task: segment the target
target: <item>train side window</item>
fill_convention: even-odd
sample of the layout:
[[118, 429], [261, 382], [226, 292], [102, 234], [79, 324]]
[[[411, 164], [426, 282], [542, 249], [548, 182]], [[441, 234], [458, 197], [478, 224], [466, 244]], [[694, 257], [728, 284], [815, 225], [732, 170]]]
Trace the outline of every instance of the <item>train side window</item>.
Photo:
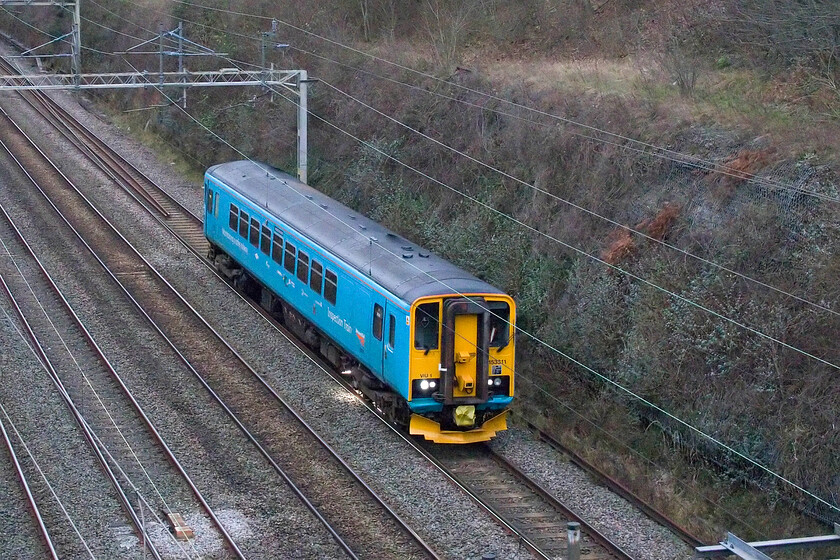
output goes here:
[[315, 292], [320, 295], [322, 291], [322, 283], [323, 269], [321, 263], [315, 260], [312, 260], [311, 265], [311, 272], [309, 284], [311, 289]]
[[439, 325], [439, 302], [422, 303], [416, 308], [414, 320], [414, 344], [416, 349], [428, 351], [438, 349]]
[[286, 270], [290, 272], [294, 272], [295, 268], [296, 247], [289, 242], [286, 242], [285, 247], [285, 253], [284, 266]]
[[230, 209], [229, 226], [233, 231], [237, 231], [238, 228], [239, 212], [238, 208], [233, 204], [231, 204]]
[[212, 213], [213, 209], [214, 201], [214, 193], [213, 191], [209, 189], [209, 184], [208, 182], [207, 194], [206, 209], [208, 213]]
[[327, 269], [325, 276], [324, 296], [330, 303], [334, 305], [337, 299], [337, 277], [335, 273]]
[[274, 239], [272, 249], [272, 258], [278, 265], [282, 265], [283, 261], [283, 238], [281, 233], [279, 233], [279, 230], [275, 230]]
[[382, 340], [384, 311], [383, 307], [378, 304], [374, 304], [373, 325], [373, 333], [374, 337], [378, 340]]
[[304, 284], [308, 281], [309, 271], [309, 256], [305, 253], [303, 251], [298, 251], [297, 276]]
[[247, 213], [243, 211], [240, 211], [239, 222], [239, 227], [238, 231], [240, 236], [246, 239], [248, 238], [249, 217]]
[[389, 332], [388, 345], [393, 349], [395, 345], [395, 327], [396, 323], [394, 315], [389, 315]]
[[216, 218], [218, 218], [219, 212], [219, 196], [217, 192], [214, 198], [215, 200], [214, 209], [213, 213]]
[[271, 254], [271, 230], [266, 226], [262, 226], [261, 230], [260, 249], [267, 256]]
[[510, 337], [509, 333], [510, 327], [510, 308], [508, 304], [504, 302], [489, 302], [489, 309], [491, 314], [490, 321], [490, 340], [489, 344], [491, 347], [504, 348], [510, 343]]
[[255, 247], [259, 247], [260, 226], [259, 221], [252, 217], [250, 223], [250, 231], [249, 240], [251, 244]]

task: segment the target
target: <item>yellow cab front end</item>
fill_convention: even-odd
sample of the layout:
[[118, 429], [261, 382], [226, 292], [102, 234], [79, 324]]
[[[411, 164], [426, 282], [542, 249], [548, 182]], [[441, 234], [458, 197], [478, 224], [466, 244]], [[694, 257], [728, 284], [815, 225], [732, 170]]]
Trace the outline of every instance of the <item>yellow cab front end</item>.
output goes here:
[[411, 307], [411, 324], [413, 343], [410, 351], [409, 406], [411, 413], [409, 432], [438, 443], [470, 443], [490, 440], [498, 431], [506, 429], [506, 410], [513, 398], [514, 391], [515, 323], [515, 304], [509, 296], [502, 294], [451, 295], [417, 299]]

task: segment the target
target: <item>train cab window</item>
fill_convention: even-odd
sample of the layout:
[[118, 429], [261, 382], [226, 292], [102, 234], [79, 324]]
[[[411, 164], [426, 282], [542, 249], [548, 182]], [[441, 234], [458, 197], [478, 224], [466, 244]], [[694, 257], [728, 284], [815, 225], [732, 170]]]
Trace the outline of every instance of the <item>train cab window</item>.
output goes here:
[[309, 256], [305, 253], [303, 251], [298, 251], [297, 276], [304, 284], [308, 281], [309, 271]]
[[389, 315], [389, 332], [388, 345], [393, 349], [395, 345], [395, 327], [396, 323], [394, 315]]
[[439, 313], [440, 305], [437, 301], [430, 303], [424, 303], [417, 306], [414, 319], [414, 344], [416, 349], [428, 351], [437, 349], [439, 344]]
[[252, 217], [250, 223], [250, 229], [249, 240], [251, 244], [255, 247], [259, 247], [260, 226], [259, 221], [255, 218]]
[[271, 254], [271, 230], [266, 226], [262, 226], [261, 230], [260, 247], [261, 252], [267, 256]]
[[272, 258], [278, 265], [282, 265], [283, 261], [283, 238], [282, 233], [279, 229], [275, 229], [273, 242], [272, 249]]
[[311, 273], [309, 283], [310, 288], [315, 292], [320, 295], [322, 291], [322, 283], [323, 269], [321, 263], [315, 260], [312, 260], [311, 265]]
[[490, 318], [490, 339], [489, 346], [501, 349], [507, 346], [510, 342], [510, 337], [509, 333], [510, 329], [510, 308], [508, 304], [504, 302], [489, 302]]
[[208, 213], [213, 213], [214, 197], [214, 192], [209, 189], [209, 182], [207, 185], [207, 192], [206, 209]]
[[284, 266], [286, 270], [290, 272], [294, 272], [295, 268], [296, 247], [289, 242], [286, 242], [285, 247], [285, 251]]
[[249, 218], [248, 214], [244, 211], [240, 211], [239, 220], [239, 227], [238, 231], [240, 236], [246, 239], [248, 238]]
[[330, 303], [334, 305], [337, 299], [337, 277], [335, 273], [327, 269], [325, 276], [324, 296]]
[[378, 304], [374, 304], [373, 325], [373, 333], [374, 337], [378, 340], [382, 340], [384, 311], [383, 307]]
[[233, 231], [237, 231], [238, 227], [239, 215], [239, 210], [235, 205], [231, 204], [230, 209], [229, 226]]

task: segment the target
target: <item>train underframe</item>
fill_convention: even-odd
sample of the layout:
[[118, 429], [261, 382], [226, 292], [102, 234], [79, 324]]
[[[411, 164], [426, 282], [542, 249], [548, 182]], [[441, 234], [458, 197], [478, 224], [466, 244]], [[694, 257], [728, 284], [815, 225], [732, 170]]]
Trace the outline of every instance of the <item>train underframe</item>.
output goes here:
[[367, 398], [388, 420], [408, 430], [413, 435], [421, 435], [429, 440], [440, 443], [470, 443], [490, 440], [498, 431], [506, 430], [506, 412], [493, 413], [482, 411], [478, 429], [468, 431], [446, 428], [448, 415], [445, 410], [437, 415], [442, 418], [432, 418], [412, 413], [406, 400], [383, 383], [356, 360], [293, 308], [252, 276], [234, 259], [212, 244], [207, 256], [217, 271], [231, 282], [237, 290], [257, 303], [276, 320], [295, 334], [307, 347], [316, 352], [336, 369], [349, 378], [350, 384]]

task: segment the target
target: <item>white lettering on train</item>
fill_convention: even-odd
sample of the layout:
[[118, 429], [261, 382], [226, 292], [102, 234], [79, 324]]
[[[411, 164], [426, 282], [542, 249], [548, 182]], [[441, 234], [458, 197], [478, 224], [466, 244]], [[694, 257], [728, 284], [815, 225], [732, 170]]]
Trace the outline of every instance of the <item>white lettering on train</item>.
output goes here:
[[242, 241], [238, 239], [233, 237], [225, 228], [222, 231], [223, 236], [225, 237], [240, 249], [247, 253], [248, 249]]

